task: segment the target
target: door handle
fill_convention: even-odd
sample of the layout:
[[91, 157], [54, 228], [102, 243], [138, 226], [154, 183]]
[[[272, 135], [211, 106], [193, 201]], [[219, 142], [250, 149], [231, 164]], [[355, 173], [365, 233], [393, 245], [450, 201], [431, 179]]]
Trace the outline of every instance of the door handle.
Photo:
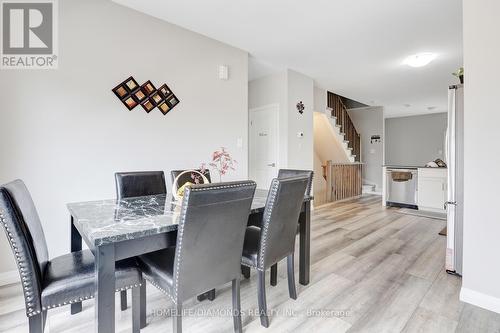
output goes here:
[[267, 164], [267, 166], [274, 167], [276, 167], [276, 163], [269, 163], [271, 164]]
[[446, 201], [444, 204], [444, 209], [446, 210], [448, 205], [452, 205], [456, 206], [457, 204], [457, 202], [455, 201]]

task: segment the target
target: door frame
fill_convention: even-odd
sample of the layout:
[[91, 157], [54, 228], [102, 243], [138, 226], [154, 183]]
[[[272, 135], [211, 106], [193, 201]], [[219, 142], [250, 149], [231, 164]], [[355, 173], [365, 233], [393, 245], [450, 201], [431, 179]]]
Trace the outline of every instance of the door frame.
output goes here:
[[264, 109], [273, 108], [276, 114], [276, 118], [277, 140], [277, 147], [276, 152], [277, 150], [276, 164], [277, 172], [281, 166], [281, 151], [280, 147], [282, 142], [281, 141], [280, 115], [280, 103], [271, 103], [267, 104], [257, 107], [249, 108], [248, 113], [248, 128], [249, 138], [248, 143], [249, 141], [248, 154], [248, 163], [247, 167], [249, 171], [249, 177], [250, 175], [250, 164], [251, 160], [250, 151], [251, 139], [250, 141], [251, 121], [250, 116], [252, 112], [260, 111]]

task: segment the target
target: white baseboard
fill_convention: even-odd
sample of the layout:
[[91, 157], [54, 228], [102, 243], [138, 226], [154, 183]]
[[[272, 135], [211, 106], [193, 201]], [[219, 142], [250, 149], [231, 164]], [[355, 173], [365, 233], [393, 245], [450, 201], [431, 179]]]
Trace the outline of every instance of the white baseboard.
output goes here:
[[20, 281], [19, 274], [17, 270], [13, 270], [15, 271], [11, 271], [0, 273], [0, 286], [8, 285], [11, 284], [16, 283]]
[[382, 192], [374, 191], [370, 191], [366, 192], [363, 192], [363, 194], [367, 194], [376, 195], [382, 196]]
[[495, 297], [462, 287], [460, 293], [460, 300], [467, 303], [498, 313], [500, 313], [500, 298]]

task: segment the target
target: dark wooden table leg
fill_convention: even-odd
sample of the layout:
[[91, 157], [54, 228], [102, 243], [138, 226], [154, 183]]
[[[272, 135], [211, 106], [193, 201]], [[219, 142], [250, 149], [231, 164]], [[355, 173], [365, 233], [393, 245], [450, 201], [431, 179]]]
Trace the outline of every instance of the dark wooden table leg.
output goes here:
[[278, 272], [277, 268], [277, 263], [275, 263], [275, 264], [271, 266], [270, 273], [270, 285], [272, 286], [276, 286], [277, 284], [277, 276]]
[[[74, 225], [73, 217], [71, 215], [71, 219], [70, 242], [71, 242], [70, 247], [71, 252], [75, 252], [83, 250], [82, 249], [82, 239], [80, 234]], [[75, 303], [71, 304], [71, 314], [75, 314], [81, 312], [82, 310], [82, 302], [77, 302], [79, 303]]]
[[95, 317], [96, 333], [115, 333], [115, 251], [114, 244], [109, 244], [96, 247], [95, 256], [96, 277], [95, 278], [96, 287], [95, 302]]
[[306, 201], [304, 204], [304, 211], [300, 215], [299, 219], [300, 237], [300, 246], [299, 269], [299, 283], [303, 285], [308, 285], [310, 277], [310, 205], [310, 201]]

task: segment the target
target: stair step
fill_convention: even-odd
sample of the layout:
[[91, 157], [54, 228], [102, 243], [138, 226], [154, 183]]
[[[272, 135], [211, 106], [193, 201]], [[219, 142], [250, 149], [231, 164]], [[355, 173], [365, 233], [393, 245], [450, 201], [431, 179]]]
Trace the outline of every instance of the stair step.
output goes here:
[[362, 187], [362, 192], [365, 193], [370, 193], [374, 192], [376, 187], [375, 185], [367, 184], [363, 184]]

